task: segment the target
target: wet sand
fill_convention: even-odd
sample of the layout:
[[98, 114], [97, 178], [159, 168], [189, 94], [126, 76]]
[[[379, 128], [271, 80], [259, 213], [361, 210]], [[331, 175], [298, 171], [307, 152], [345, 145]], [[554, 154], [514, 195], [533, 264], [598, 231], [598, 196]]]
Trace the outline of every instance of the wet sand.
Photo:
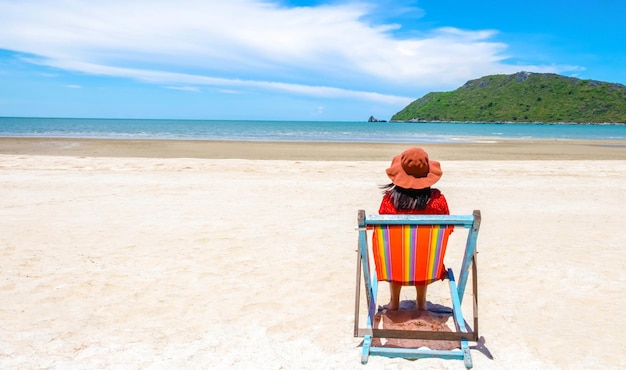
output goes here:
[[[170, 140], [61, 139], [27, 138], [0, 138], [0, 154], [62, 155], [67, 156], [114, 157], [171, 158], [251, 159], [324, 160], [386, 160], [406, 148], [416, 144], [406, 143], [391, 144], [373, 143], [322, 143], [300, 142], [257, 142]], [[436, 144], [422, 145], [432, 157], [444, 160], [522, 160], [545, 159], [626, 159], [626, 142], [619, 141], [537, 140], [533, 141], [513, 140], [486, 140], [482, 143]]]

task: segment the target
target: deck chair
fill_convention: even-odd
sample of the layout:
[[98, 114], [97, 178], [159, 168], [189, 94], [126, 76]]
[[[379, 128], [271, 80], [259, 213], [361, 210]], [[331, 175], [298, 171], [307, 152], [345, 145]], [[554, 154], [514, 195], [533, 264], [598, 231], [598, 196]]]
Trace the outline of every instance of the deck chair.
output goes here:
[[[358, 249], [354, 333], [354, 337], [363, 337], [361, 363], [366, 364], [370, 355], [415, 359], [433, 357], [437, 358], [462, 360], [468, 369], [473, 366], [468, 342], [478, 342], [476, 242], [481, 220], [480, 211], [475, 210], [472, 215], [366, 215], [365, 211], [358, 210]], [[394, 330], [375, 327], [375, 316], [378, 310], [377, 299], [378, 281], [393, 281], [399, 284], [408, 285], [415, 281], [436, 280], [443, 277], [448, 280], [450, 290], [452, 310], [451, 315], [454, 321], [455, 331]], [[443, 270], [443, 261], [450, 233], [454, 227], [462, 227], [468, 229], [467, 241], [457, 280], [452, 269]], [[456, 341], [461, 349], [440, 350], [424, 348], [392, 348], [377, 345], [382, 338], [422, 339], [440, 341]], [[472, 328], [465, 319], [461, 307], [470, 271], [472, 275], [473, 297], [472, 307], [473, 323]], [[365, 327], [360, 327], [359, 320], [361, 301], [361, 275], [363, 277], [367, 299], [367, 315]], [[370, 249], [369, 234], [372, 234], [374, 250]], [[375, 268], [371, 267], [373, 259]]]

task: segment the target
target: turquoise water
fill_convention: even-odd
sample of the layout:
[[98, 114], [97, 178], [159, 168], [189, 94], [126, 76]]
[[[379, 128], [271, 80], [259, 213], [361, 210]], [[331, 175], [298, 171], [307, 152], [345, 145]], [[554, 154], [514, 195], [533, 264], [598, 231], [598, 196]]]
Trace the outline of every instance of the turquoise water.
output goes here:
[[0, 117], [0, 137], [87, 138], [132, 139], [165, 139], [243, 141], [283, 141], [322, 142], [441, 143], [480, 142], [492, 139], [562, 139], [585, 140], [626, 140], [626, 125], [567, 125], [460, 123], [336, 122], [318, 121], [309, 122], [297, 121], [176, 120], [108, 119], [21, 118]]

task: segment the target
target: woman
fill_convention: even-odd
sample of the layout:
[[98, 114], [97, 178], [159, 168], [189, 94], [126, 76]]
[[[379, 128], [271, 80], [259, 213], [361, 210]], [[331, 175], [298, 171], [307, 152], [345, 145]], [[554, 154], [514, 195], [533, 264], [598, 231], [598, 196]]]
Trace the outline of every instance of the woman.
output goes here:
[[[423, 149], [414, 147], [407, 150], [392, 159], [391, 166], [385, 171], [392, 182], [382, 187], [385, 191], [379, 210], [379, 214], [449, 214], [449, 208], [444, 196], [438, 189], [430, 188], [443, 176], [440, 163], [429, 159], [427, 154]], [[390, 302], [387, 308], [391, 310], [398, 310], [399, 304], [401, 285], [390, 282]], [[426, 300], [427, 282], [422, 285], [416, 285], [416, 303], [419, 310], [427, 310]]]

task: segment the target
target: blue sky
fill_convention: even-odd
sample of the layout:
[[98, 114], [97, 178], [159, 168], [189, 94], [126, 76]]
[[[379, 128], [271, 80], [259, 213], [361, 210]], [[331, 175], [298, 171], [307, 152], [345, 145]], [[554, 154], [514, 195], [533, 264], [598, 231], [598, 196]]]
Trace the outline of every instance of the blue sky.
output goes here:
[[626, 84], [626, 27], [621, 26], [626, 12], [626, 0], [566, 1], [562, 0], [488, 1], [404, 0], [338, 1], [236, 0], [102, 0], [80, 1], [0, 0], [0, 116], [127, 118], [309, 120], [365, 120], [371, 115], [386, 120], [412, 101], [431, 91], [451, 91], [472, 79], [491, 74], [507, 74], [523, 71], [556, 73], [568, 76]]

